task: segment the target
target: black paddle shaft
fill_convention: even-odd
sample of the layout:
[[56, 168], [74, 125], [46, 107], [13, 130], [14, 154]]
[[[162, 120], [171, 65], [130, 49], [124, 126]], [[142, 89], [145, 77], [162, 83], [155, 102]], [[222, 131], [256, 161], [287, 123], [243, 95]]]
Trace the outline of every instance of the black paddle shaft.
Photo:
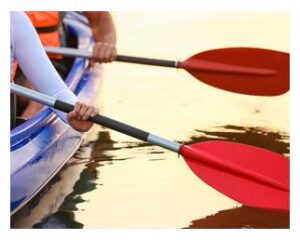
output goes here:
[[178, 64], [176, 61], [164, 60], [148, 58], [137, 57], [121, 55], [118, 55], [116, 59], [116, 61], [123, 62], [127, 62], [132, 63], [149, 65], [160, 66], [166, 67], [177, 68]]
[[[143, 141], [147, 141], [150, 134], [150, 133], [147, 132], [131, 126], [117, 121], [104, 116], [102, 116], [98, 114], [97, 116], [89, 118], [89, 121], [96, 123], [109, 128], [125, 134], [141, 140]], [[56, 100], [53, 107], [58, 110], [68, 113], [72, 111], [74, 109], [74, 105], [58, 100]]]
[[[139, 64], [150, 65], [167, 67], [176, 68], [178, 67], [178, 63], [177, 61], [167, 60], [156, 59], [139, 57], [122, 55], [117, 55], [116, 60], [116, 61], [123, 62], [134, 63]], [[46, 46], [48, 47], [44, 47], [47, 53], [51, 54], [55, 54], [72, 57], [76, 57], [91, 58], [93, 57], [92, 52], [87, 51], [85, 50], [70, 48], [62, 48], [52, 47]]]

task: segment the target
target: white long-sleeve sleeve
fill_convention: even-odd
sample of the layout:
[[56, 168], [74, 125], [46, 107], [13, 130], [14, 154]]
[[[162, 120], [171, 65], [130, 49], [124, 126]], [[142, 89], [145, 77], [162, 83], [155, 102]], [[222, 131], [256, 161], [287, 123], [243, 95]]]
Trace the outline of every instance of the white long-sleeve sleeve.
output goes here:
[[[37, 34], [33, 26], [27, 16], [22, 12], [11, 12], [10, 24], [11, 28], [10, 32], [11, 36], [11, 67], [13, 59], [17, 61], [27, 79], [32, 83], [37, 91], [57, 98], [64, 101], [74, 104], [77, 100], [77, 98], [71, 90], [70, 91], [53, 66], [45, 52]], [[59, 111], [56, 111], [61, 118], [66, 122], [66, 115]]]

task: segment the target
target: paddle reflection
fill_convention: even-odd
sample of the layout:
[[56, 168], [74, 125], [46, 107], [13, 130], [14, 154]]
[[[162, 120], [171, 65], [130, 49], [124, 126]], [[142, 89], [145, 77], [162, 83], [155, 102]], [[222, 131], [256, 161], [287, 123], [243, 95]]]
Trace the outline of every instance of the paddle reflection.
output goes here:
[[255, 146], [286, 155], [289, 155], [289, 135], [285, 132], [274, 132], [274, 130], [270, 130], [265, 128], [253, 127], [238, 126], [230, 125], [224, 125], [226, 126], [221, 126], [214, 128], [215, 130], [208, 131], [204, 130], [196, 130], [197, 133], [204, 134], [199, 136], [197, 135], [191, 137], [190, 143], [198, 142], [201, 141], [219, 139], [231, 141]]
[[217, 213], [211, 216], [208, 216], [202, 219], [192, 221], [190, 225], [186, 228], [227, 228], [225, 229], [232, 228], [289, 228], [289, 214], [280, 212], [275, 212], [242, 206], [243, 207], [228, 210], [224, 210]]

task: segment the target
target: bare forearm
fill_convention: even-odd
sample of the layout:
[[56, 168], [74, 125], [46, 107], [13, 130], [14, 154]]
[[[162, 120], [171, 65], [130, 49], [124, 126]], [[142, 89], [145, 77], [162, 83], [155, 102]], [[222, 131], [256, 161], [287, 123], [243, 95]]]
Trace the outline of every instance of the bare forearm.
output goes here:
[[110, 62], [116, 59], [117, 54], [116, 45], [116, 33], [115, 28], [111, 14], [108, 12], [101, 11], [99, 12], [84, 12], [89, 21], [90, 26], [95, 40], [95, 43], [93, 47], [93, 60], [91, 63], [93, 64], [93, 61], [105, 63]]
[[98, 42], [106, 42], [115, 45], [116, 43], [116, 32], [113, 20], [111, 15], [109, 12], [101, 11], [99, 12], [84, 12], [85, 15], [88, 19], [89, 20], [93, 35], [97, 43]]

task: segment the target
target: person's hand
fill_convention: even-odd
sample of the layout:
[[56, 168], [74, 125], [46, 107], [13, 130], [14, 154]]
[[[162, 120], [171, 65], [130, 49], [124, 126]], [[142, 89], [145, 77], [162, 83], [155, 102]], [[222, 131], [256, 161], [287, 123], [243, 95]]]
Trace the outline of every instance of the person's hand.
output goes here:
[[107, 42], [96, 42], [94, 46], [93, 45], [92, 58], [92, 63], [96, 62], [105, 63], [111, 62], [115, 60], [117, 56], [117, 53], [115, 45]]
[[93, 123], [87, 120], [90, 116], [92, 117], [97, 115], [99, 113], [99, 109], [92, 106], [90, 106], [82, 102], [76, 102], [75, 106], [73, 111], [69, 112], [67, 115], [67, 119], [70, 124], [74, 129], [78, 131], [85, 132], [89, 130], [93, 125]]

